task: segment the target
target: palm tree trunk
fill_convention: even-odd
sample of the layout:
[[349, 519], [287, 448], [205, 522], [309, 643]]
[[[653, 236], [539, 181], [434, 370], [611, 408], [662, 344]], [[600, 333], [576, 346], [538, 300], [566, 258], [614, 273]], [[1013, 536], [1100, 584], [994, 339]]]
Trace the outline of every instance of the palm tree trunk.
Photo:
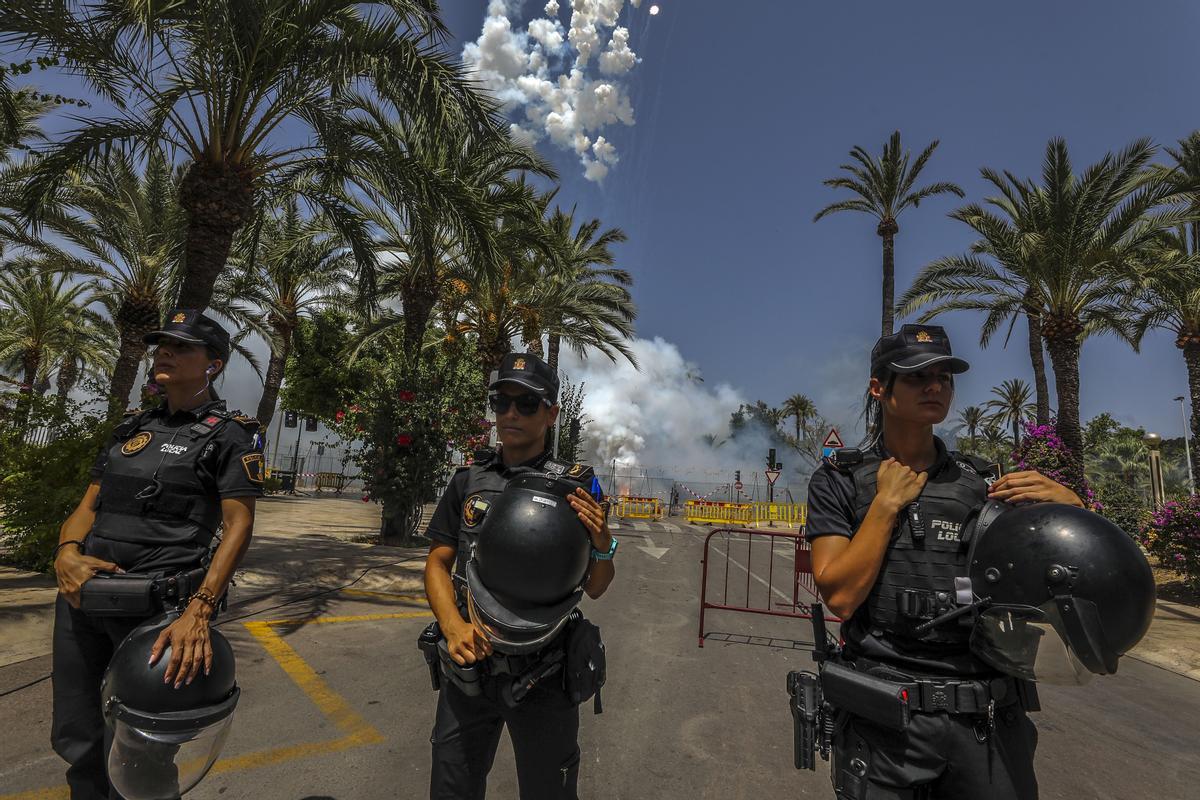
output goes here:
[[1043, 349], [1043, 341], [1041, 319], [1040, 315], [1026, 312], [1026, 316], [1029, 332], [1029, 351], [1034, 378], [1036, 401], [1036, 417], [1038, 425], [1045, 425], [1049, 423], [1050, 417], [1050, 408], [1049, 393]]
[[561, 343], [561, 338], [559, 334], [551, 333], [548, 337], [547, 363], [553, 371], [557, 373], [559, 360], [559, 355]]
[[22, 355], [22, 365], [23, 375], [17, 398], [14, 419], [20, 427], [26, 424], [32, 407], [38, 370], [41, 362], [42, 354], [39, 349], [28, 349]]
[[404, 318], [404, 350], [407, 363], [416, 365], [421, 357], [425, 334], [438, 298], [436, 288], [423, 284], [415, 286], [406, 286], [401, 290]]
[[286, 332], [278, 332], [281, 342], [278, 352], [272, 350], [269, 359], [268, 368], [256, 414], [263, 431], [267, 430], [274, 415], [280, 389], [285, 373], [286, 364], [290, 351], [291, 332]]
[[118, 416], [128, 405], [130, 393], [134, 385], [141, 360], [146, 351], [146, 345], [141, 338], [153, 328], [140, 329], [119, 324], [119, 338], [120, 344], [119, 355], [110, 379], [109, 395], [110, 399], [110, 412]]
[[64, 404], [70, 391], [78, 381], [79, 371], [79, 365], [75, 358], [67, 357], [60, 364], [56, 380], [57, 396], [60, 405]]
[[1189, 340], [1183, 349], [1184, 357], [1187, 369], [1191, 407], [1191, 415], [1190, 424], [1192, 440], [1191, 455], [1193, 473], [1200, 477], [1200, 342]]
[[189, 213], [185, 247], [184, 274], [176, 307], [203, 310], [210, 304], [216, 280], [225, 268], [235, 233], [252, 218], [254, 207], [254, 189], [252, 173], [248, 168], [237, 170], [224, 163], [214, 164], [203, 160], [191, 163], [180, 185], [178, 202]]
[[898, 231], [898, 226], [894, 220], [887, 219], [881, 222], [877, 231], [883, 239], [883, 250], [882, 315], [881, 336], [889, 336], [893, 333], [894, 323], [894, 236]]
[[531, 336], [525, 343], [528, 352], [540, 358], [544, 358], [544, 351], [540, 334], [539, 335]]
[[1067, 477], [1072, 489], [1080, 490], [1083, 483], [1083, 467], [1082, 458], [1083, 446], [1079, 406], [1079, 359], [1081, 347], [1078, 332], [1069, 330], [1064, 334], [1057, 335], [1046, 342], [1055, 376], [1055, 385], [1058, 402], [1056, 429], [1059, 436], [1068, 451]]

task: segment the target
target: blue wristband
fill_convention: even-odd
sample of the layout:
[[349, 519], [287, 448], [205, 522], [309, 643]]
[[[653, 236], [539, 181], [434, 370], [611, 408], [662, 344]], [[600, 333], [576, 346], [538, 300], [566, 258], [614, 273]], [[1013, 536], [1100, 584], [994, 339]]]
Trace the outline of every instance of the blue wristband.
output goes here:
[[595, 560], [611, 560], [617, 550], [618, 544], [618, 540], [610, 535], [611, 545], [607, 552], [603, 552], [598, 550], [593, 546], [591, 550], [591, 558]]

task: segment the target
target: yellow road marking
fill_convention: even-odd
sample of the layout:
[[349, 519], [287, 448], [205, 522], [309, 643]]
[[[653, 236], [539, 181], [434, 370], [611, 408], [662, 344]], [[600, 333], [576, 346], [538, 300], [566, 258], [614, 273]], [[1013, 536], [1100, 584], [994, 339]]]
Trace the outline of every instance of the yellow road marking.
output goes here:
[[[275, 627], [417, 618], [433, 616], [431, 611], [406, 612], [250, 621], [242, 624], [318, 709], [344, 735], [338, 739], [273, 748], [218, 760], [210, 771], [212, 775], [273, 765], [297, 759], [339, 752], [352, 748], [384, 743], [385, 737], [351, 707], [345, 699], [331, 689], [309, 664], [275, 631]], [[0, 796], [0, 800], [69, 800], [70, 792], [66, 785]], [[343, 589], [343, 593], [374, 595], [423, 601], [424, 597]]]
[[345, 589], [340, 592], [342, 594], [390, 599], [396, 599], [407, 600], [427, 604], [427, 598], [423, 595], [414, 595], [386, 592], [367, 590]]

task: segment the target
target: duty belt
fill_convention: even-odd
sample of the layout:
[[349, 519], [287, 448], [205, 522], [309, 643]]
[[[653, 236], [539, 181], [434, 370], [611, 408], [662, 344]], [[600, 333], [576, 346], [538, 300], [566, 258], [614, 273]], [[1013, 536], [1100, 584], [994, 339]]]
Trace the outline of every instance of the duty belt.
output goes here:
[[858, 671], [905, 685], [908, 695], [908, 704], [911, 711], [928, 713], [945, 712], [952, 714], [987, 714], [990, 706], [998, 708], [1018, 702], [1021, 696], [1016, 678], [1005, 676], [989, 679], [971, 679], [909, 675], [889, 665], [859, 657], [853, 662]]

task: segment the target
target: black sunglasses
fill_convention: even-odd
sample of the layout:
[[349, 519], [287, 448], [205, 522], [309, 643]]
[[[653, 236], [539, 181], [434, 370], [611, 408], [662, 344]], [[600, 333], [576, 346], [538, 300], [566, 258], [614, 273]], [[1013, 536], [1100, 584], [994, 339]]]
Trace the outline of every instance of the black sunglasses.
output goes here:
[[528, 393], [513, 397], [513, 396], [498, 393], [489, 395], [488, 402], [490, 409], [499, 416], [506, 413], [514, 403], [518, 412], [523, 416], [531, 416], [544, 404], [543, 399], [537, 395]]

